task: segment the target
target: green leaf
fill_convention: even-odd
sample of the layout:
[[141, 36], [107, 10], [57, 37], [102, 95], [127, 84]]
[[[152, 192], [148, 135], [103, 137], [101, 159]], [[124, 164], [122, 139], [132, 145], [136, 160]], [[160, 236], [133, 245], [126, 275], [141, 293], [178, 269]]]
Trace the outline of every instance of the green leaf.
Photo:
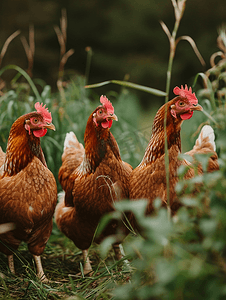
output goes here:
[[149, 93], [150, 93], [157, 96], [166, 96], [166, 93], [162, 91], [152, 88], [145, 86], [144, 86], [137, 84], [125, 81], [113, 80], [109, 80], [111, 81], [106, 81], [99, 83], [91, 85], [86, 85], [85, 88], [95, 88], [99, 87], [112, 83], [117, 84], [122, 86], [139, 90]]
[[195, 198], [183, 197], [181, 200], [181, 201], [185, 206], [196, 207], [198, 206], [198, 202]]
[[143, 220], [148, 202], [148, 200], [142, 199], [135, 201], [123, 200], [125, 201], [116, 202], [115, 204], [116, 210], [123, 212], [130, 211], [134, 214], [138, 221], [139, 220]]
[[118, 220], [122, 218], [122, 214], [120, 212], [116, 211], [115, 211], [104, 215], [101, 219], [99, 223], [98, 227], [96, 231], [96, 236], [98, 237], [110, 222], [111, 221], [114, 219], [117, 219]]
[[158, 260], [156, 264], [156, 272], [158, 280], [162, 283], [160, 284], [168, 284], [174, 280], [175, 280], [176, 277], [178, 272], [177, 266], [172, 263], [168, 262], [164, 260]]
[[204, 172], [208, 171], [207, 170], [209, 159], [209, 158], [212, 154], [213, 153], [209, 153], [203, 154], [197, 153], [195, 154], [194, 155], [195, 159], [199, 162], [201, 163], [202, 167]]
[[217, 220], [213, 219], [204, 219], [200, 221], [200, 229], [202, 230], [203, 234], [207, 235], [208, 236], [213, 236], [216, 232], [218, 224], [217, 225]]
[[102, 258], [106, 257], [107, 254], [111, 248], [113, 244], [117, 242], [117, 236], [110, 236], [106, 238], [105, 238], [100, 245], [100, 255]]

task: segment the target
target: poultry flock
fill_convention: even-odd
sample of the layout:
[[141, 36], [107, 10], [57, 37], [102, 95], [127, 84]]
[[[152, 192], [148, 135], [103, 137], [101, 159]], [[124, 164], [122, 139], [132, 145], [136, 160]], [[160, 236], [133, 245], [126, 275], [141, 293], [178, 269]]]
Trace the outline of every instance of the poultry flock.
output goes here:
[[[99, 243], [107, 236], [114, 235], [119, 227], [123, 230], [124, 236], [130, 233], [128, 229], [116, 220], [110, 222], [100, 236], [96, 237], [96, 232], [99, 222], [104, 214], [114, 211], [114, 203], [123, 199], [137, 200], [148, 198], [147, 215], [154, 211], [153, 202], [158, 196], [162, 201], [162, 205], [167, 206], [165, 154], [164, 116], [166, 115], [166, 128], [169, 165], [170, 197], [170, 205], [173, 215], [179, 209], [180, 203], [175, 191], [175, 186], [178, 181], [177, 170], [180, 165], [193, 166], [186, 159], [182, 160], [178, 157], [181, 152], [181, 145], [180, 132], [183, 121], [191, 118], [194, 111], [201, 111], [202, 108], [190, 87], [174, 87], [175, 98], [163, 105], [158, 111], [154, 119], [151, 137], [143, 158], [140, 164], [133, 170], [129, 164], [122, 161], [118, 145], [110, 130], [113, 122], [118, 120], [111, 102], [104, 96], [99, 97], [101, 104], [89, 115], [84, 135], [84, 147], [77, 139], [73, 132], [67, 133], [65, 139], [62, 157], [62, 165], [59, 170], [58, 179], [64, 192], [59, 194], [59, 201], [57, 205], [57, 190], [54, 176], [48, 168], [40, 144], [40, 137], [44, 136], [48, 129], [55, 130], [52, 120], [51, 114], [43, 104], [35, 103], [36, 111], [22, 116], [15, 121], [10, 131], [6, 153], [0, 148], [0, 205], [1, 209], [0, 224], [9, 224], [5, 231], [0, 232], [0, 250], [8, 256], [9, 269], [14, 274], [13, 251], [17, 249], [21, 241], [26, 241], [29, 251], [33, 254], [37, 268], [37, 276], [42, 280], [46, 280], [42, 266], [40, 256], [43, 252], [52, 230], [52, 218], [55, 210], [55, 219], [58, 227], [83, 253], [84, 266], [83, 273], [87, 274], [92, 271], [88, 255], [88, 250], [93, 241]], [[208, 172], [212, 172], [219, 169], [218, 158], [215, 150], [214, 133], [212, 128], [206, 124], [202, 130], [192, 150], [186, 153], [192, 157], [197, 153], [210, 153]], [[117, 259], [122, 259], [119, 243], [123, 240], [118, 240], [113, 246]], [[185, 175], [186, 180], [196, 175], [191, 167]], [[203, 174], [202, 166], [198, 166], [198, 173]], [[135, 224], [131, 215], [131, 223]]]

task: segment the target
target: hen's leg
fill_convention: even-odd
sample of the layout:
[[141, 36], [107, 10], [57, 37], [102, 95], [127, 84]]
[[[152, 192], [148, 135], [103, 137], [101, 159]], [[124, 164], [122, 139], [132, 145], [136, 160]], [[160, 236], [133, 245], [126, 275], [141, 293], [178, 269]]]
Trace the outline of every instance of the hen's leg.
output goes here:
[[82, 250], [84, 265], [83, 269], [84, 275], [88, 274], [88, 273], [92, 272], [92, 268], [89, 258], [88, 254], [88, 250]]
[[39, 256], [33, 255], [36, 265], [37, 271], [37, 277], [43, 282], [49, 281], [48, 280], [45, 275], [43, 269], [41, 261], [41, 257]]
[[10, 270], [12, 274], [15, 274], [14, 260], [13, 255], [12, 253], [12, 255], [8, 255], [8, 265]]
[[[115, 254], [116, 259], [119, 260], [123, 258], [124, 256], [125, 258], [125, 254], [122, 244], [114, 244], [113, 247]], [[123, 259], [123, 263], [130, 271], [131, 267], [129, 262], [126, 258], [124, 261]]]
[[123, 258], [123, 253], [122, 255], [121, 246], [120, 248], [121, 244], [114, 244], [113, 247], [115, 254], [116, 259], [119, 260]]

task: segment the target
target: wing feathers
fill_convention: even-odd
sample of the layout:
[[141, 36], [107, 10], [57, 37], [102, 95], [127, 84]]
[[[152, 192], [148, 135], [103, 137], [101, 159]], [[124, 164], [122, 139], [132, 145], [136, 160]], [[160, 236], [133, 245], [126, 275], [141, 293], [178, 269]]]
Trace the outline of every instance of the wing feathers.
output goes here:
[[83, 146], [78, 140], [73, 132], [72, 131], [69, 133], [67, 133], [65, 139], [64, 144], [64, 148], [62, 156], [62, 165], [59, 171], [58, 178], [61, 185], [64, 190], [68, 189], [67, 188], [69, 179], [73, 172], [82, 162], [84, 155], [85, 151]]

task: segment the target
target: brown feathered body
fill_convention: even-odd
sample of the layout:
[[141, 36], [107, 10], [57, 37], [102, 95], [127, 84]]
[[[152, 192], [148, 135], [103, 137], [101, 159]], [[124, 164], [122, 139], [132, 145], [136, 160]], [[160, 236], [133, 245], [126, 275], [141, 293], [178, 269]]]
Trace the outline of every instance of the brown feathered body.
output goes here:
[[[183, 121], [191, 118], [194, 110], [202, 110], [194, 93], [186, 87], [174, 88], [174, 93], [178, 96], [163, 105], [158, 111], [154, 119], [151, 137], [143, 158], [139, 166], [134, 169], [130, 177], [130, 199], [138, 199], [145, 198], [149, 200], [147, 210], [148, 215], [154, 210], [153, 206], [153, 202], [158, 196], [162, 201], [162, 205], [166, 206], [168, 201], [167, 192], [165, 158], [165, 131], [166, 131], [168, 154], [169, 162], [168, 168], [169, 182], [169, 197], [172, 214], [180, 207], [175, 190], [178, 179], [177, 170], [180, 165], [184, 165], [193, 166], [186, 159], [182, 160], [178, 157], [181, 152], [181, 141], [180, 136], [181, 126]], [[193, 150], [187, 153], [194, 158], [194, 153], [211, 153], [212, 155], [209, 160], [208, 171], [210, 172], [218, 169], [217, 155], [214, 148], [214, 140], [212, 134], [212, 127], [211, 130], [203, 130], [197, 140]], [[185, 180], [195, 176], [195, 170], [190, 167], [185, 176]], [[202, 174], [203, 170], [200, 164], [198, 167], [198, 173]], [[166, 130], [164, 129], [164, 119], [166, 115]]]
[[[107, 109], [100, 105], [90, 116], [88, 120], [84, 136], [84, 140], [85, 148], [78, 142], [74, 134], [70, 133], [65, 140], [65, 148], [62, 157], [62, 165], [59, 171], [59, 180], [65, 192], [65, 199], [62, 198], [56, 209], [56, 221], [61, 231], [74, 242], [77, 247], [83, 250], [88, 249], [94, 239], [96, 229], [101, 218], [104, 214], [114, 210], [113, 203], [123, 198], [128, 198], [129, 194], [128, 183], [132, 167], [122, 161], [117, 143], [114, 137], [110, 131], [110, 126], [102, 126], [103, 122], [117, 119], [114, 114], [107, 114]], [[105, 236], [116, 233], [117, 222], [112, 221], [107, 227], [100, 238], [95, 242], [99, 242]], [[103, 111], [106, 116], [97, 120], [96, 116]]]
[[[147, 215], [154, 211], [153, 202], [157, 197], [161, 199], [163, 207], [167, 205], [167, 190], [166, 181], [165, 158], [165, 146], [164, 123], [165, 111], [166, 113], [166, 131], [168, 152], [169, 164], [168, 168], [169, 180], [169, 195], [171, 210], [173, 215], [181, 205], [178, 200], [175, 189], [178, 179], [177, 171], [180, 165], [193, 165], [186, 160], [182, 160], [178, 157], [181, 152], [181, 140], [180, 136], [181, 126], [183, 121], [192, 117], [193, 111], [197, 110], [199, 111], [203, 109], [198, 103], [198, 99], [186, 87], [185, 92], [178, 96], [171, 100], [160, 108], [155, 116], [150, 140], [141, 163], [132, 172], [130, 179], [130, 199], [138, 199], [145, 198], [149, 200], [147, 210]], [[193, 149], [189, 152], [187, 154], [193, 157], [195, 153], [211, 153], [212, 155], [209, 160], [208, 171], [213, 171], [218, 169], [217, 155], [215, 151], [212, 143], [210, 143], [208, 135], [204, 136], [200, 135]], [[195, 173], [194, 169], [190, 168], [185, 175], [185, 180], [194, 177]], [[200, 175], [203, 171], [202, 168], [199, 164], [198, 171]]]
[[0, 168], [1, 168], [4, 162], [5, 158], [5, 153], [3, 151], [1, 147], [0, 148]]
[[4, 165], [3, 166], [5, 159], [5, 154], [0, 146], [0, 177], [3, 175]]
[[158, 196], [162, 201], [163, 205], [166, 205], [167, 201], [166, 183], [165, 160], [165, 147], [164, 124], [165, 108], [167, 105], [167, 117], [166, 130], [168, 148], [169, 166], [170, 196], [171, 207], [173, 208], [173, 204], [177, 206], [177, 203], [174, 201], [176, 196], [175, 191], [175, 186], [178, 180], [177, 171], [176, 171], [182, 162], [178, 158], [179, 153], [181, 153], [181, 142], [180, 135], [181, 125], [183, 120], [180, 118], [174, 118], [170, 113], [170, 108], [174, 103], [175, 99], [173, 99], [159, 109], [154, 119], [151, 138], [148, 145], [141, 163], [133, 170], [130, 179], [130, 199], [140, 199], [144, 198], [149, 200], [147, 211], [148, 214], [153, 211], [153, 202]]
[[54, 129], [53, 124], [47, 124], [44, 117], [39, 112], [34, 112], [22, 116], [15, 121], [11, 128], [9, 136], [2, 175], [0, 181], [0, 206], [1, 210], [0, 219], [0, 224], [11, 222], [15, 223], [15, 229], [4, 234], [0, 235], [0, 250], [8, 255], [12, 254], [11, 248], [16, 250], [22, 241], [27, 243], [30, 252], [34, 255], [39, 256], [43, 252], [52, 230], [52, 219], [57, 201], [57, 191], [56, 182], [52, 173], [47, 167], [40, 143], [40, 138], [34, 135], [35, 131], [44, 135], [47, 128]]

